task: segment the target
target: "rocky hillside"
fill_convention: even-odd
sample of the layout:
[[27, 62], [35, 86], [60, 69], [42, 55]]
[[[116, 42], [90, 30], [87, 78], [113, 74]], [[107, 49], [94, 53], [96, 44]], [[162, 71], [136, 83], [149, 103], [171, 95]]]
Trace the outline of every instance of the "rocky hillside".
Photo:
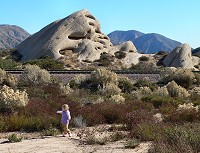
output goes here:
[[13, 25], [0, 25], [0, 48], [9, 49], [14, 48], [20, 43], [26, 39], [26, 38], [30, 36], [30, 34], [23, 29], [17, 26]]
[[146, 34], [137, 31], [131, 30], [129, 31], [119, 31], [121, 32], [116, 31], [109, 34], [108, 35], [110, 39], [113, 44], [118, 44], [129, 40], [133, 42], [139, 52], [150, 54], [148, 53], [155, 53], [162, 50], [163, 51], [171, 52], [174, 48], [181, 44], [180, 42], [170, 39], [162, 35], [154, 33]]
[[134, 42], [134, 40], [138, 38], [143, 35], [144, 35], [144, 33], [134, 30], [131, 30], [127, 31], [118, 31], [110, 32], [112, 33], [108, 34], [108, 37], [112, 40], [110, 41], [114, 44], [112, 45], [118, 45], [126, 41], [130, 41]]

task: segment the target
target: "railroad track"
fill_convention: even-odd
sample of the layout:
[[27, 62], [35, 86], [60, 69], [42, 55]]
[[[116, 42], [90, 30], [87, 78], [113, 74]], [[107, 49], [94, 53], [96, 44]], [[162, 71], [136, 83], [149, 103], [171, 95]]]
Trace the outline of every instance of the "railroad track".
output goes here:
[[[48, 72], [51, 74], [89, 74], [94, 71], [92, 70], [49, 70]], [[146, 71], [135, 71], [119, 70], [111, 70], [114, 72], [118, 74], [160, 74], [160, 72], [155, 71], [147, 72], [149, 71], [144, 72]], [[21, 70], [4, 70], [8, 73], [15, 74], [21, 74], [25, 71]], [[195, 73], [200, 73], [200, 71], [192, 71]]]

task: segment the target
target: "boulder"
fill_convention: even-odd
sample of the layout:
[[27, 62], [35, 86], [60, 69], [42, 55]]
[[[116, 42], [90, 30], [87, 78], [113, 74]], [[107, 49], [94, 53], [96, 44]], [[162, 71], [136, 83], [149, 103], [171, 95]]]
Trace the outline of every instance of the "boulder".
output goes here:
[[188, 44], [185, 44], [181, 45], [177, 47], [170, 53], [164, 58], [163, 63], [165, 66], [170, 67], [178, 67], [189, 68], [193, 68], [194, 65], [193, 64], [192, 59], [191, 48]]
[[88, 59], [92, 61], [99, 58], [102, 52], [109, 52], [109, 49], [113, 46], [109, 39], [106, 35], [101, 32], [100, 28], [100, 24], [94, 16], [90, 14], [87, 10], [82, 10], [77, 12], [76, 12], [69, 16], [63, 19], [54, 22], [45, 27], [38, 32], [33, 35], [17, 46], [17, 50], [22, 56], [22, 61], [30, 60], [39, 58], [45, 56], [49, 56], [53, 58], [53, 59], [57, 59], [63, 56], [61, 53], [71, 50], [79, 55], [80, 60]]
[[137, 53], [137, 50], [133, 43], [130, 41], [126, 41], [128, 42], [125, 42], [119, 45], [111, 47], [112, 48], [108, 51], [112, 54], [114, 54], [116, 52], [121, 51], [126, 52]]

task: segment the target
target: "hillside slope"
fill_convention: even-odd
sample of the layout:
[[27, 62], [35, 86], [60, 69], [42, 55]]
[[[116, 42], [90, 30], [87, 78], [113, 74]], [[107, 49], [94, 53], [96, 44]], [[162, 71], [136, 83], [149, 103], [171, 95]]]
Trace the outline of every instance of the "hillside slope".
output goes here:
[[163, 51], [171, 52], [174, 48], [181, 44], [180, 42], [170, 39], [162, 35], [154, 33], [145, 34], [141, 32], [133, 30], [129, 30], [131, 31], [115, 31], [109, 34], [108, 35], [112, 43], [115, 45], [122, 43], [125, 41], [129, 41], [129, 40], [133, 42], [139, 52], [150, 54], [148, 53], [155, 53], [162, 50]]
[[23, 29], [17, 26], [13, 25], [0, 25], [0, 48], [9, 49], [14, 48], [24, 40], [31, 35]]

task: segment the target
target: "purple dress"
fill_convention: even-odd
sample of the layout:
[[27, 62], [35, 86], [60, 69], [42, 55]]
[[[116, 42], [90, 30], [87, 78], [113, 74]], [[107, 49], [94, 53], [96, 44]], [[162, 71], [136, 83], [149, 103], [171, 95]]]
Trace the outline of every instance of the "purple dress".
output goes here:
[[62, 124], [69, 124], [69, 121], [71, 117], [70, 114], [69, 110], [65, 111], [62, 111], [62, 116], [61, 120]]

